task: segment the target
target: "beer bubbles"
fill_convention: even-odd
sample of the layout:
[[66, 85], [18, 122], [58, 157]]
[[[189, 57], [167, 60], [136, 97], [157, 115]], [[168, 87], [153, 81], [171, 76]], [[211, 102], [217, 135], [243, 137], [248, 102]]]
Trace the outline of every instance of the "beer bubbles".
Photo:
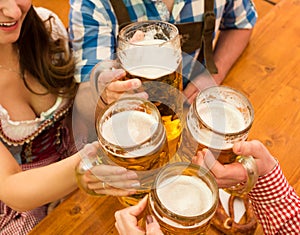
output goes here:
[[157, 108], [154, 104], [147, 100], [134, 97], [129, 97], [120, 99], [110, 105], [99, 114], [96, 121], [96, 128], [99, 142], [105, 154], [102, 158], [105, 164], [121, 166], [131, 170], [135, 170], [138, 174], [141, 186], [137, 188], [137, 194], [127, 197], [120, 197], [120, 202], [125, 205], [133, 205], [147, 193], [151, 189], [155, 176], [161, 167], [169, 163], [169, 151], [165, 129], [163, 125], [161, 117]]
[[149, 100], [156, 105], [161, 115], [166, 130], [170, 154], [173, 158], [180, 144], [182, 128], [183, 113], [182, 80], [182, 58], [179, 33], [177, 28], [172, 24], [160, 21], [147, 21], [145, 22], [136, 22], [128, 25], [120, 31], [118, 41], [117, 56], [122, 68], [127, 72], [126, 79], [139, 78], [143, 84], [143, 89], [149, 96]]

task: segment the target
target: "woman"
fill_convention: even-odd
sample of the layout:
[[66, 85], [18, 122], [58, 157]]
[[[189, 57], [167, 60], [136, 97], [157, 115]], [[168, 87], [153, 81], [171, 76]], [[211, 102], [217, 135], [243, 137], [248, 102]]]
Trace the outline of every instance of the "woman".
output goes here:
[[[95, 154], [96, 150], [95, 145], [89, 144], [79, 153], [75, 154], [75, 149], [72, 139], [72, 134], [68, 125], [73, 101], [77, 88], [77, 84], [73, 77], [74, 71], [74, 61], [68, 43], [67, 33], [62, 23], [55, 14], [45, 9], [39, 8], [33, 8], [31, 0], [0, 0], [0, 138], [0, 234], [27, 234], [47, 213], [47, 207], [49, 203], [60, 199], [77, 189], [77, 184], [74, 170], [80, 159], [80, 153], [89, 154]], [[112, 167], [107, 174], [114, 174]], [[126, 172], [124, 168], [123, 172], [126, 178]]]

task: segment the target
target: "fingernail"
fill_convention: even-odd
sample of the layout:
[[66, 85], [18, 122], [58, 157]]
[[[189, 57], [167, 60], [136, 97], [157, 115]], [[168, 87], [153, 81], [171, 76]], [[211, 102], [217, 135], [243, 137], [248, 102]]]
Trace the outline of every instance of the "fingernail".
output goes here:
[[131, 184], [131, 187], [135, 188], [139, 188], [140, 187], [140, 183], [138, 182], [134, 182], [136, 183]]
[[241, 142], [237, 142], [236, 144], [235, 142], [234, 149], [235, 147], [235, 152], [238, 153], [241, 151]]
[[127, 195], [133, 195], [137, 193], [136, 191], [131, 191], [127, 193], [129, 194]]
[[153, 219], [151, 215], [147, 215], [146, 220], [147, 225], [148, 224], [153, 223]]
[[140, 98], [148, 99], [149, 97], [149, 95], [145, 92], [141, 92], [140, 94], [139, 92], [137, 96]]
[[132, 89], [135, 89], [140, 87], [141, 85], [141, 84], [140, 80], [136, 80], [132, 81], [132, 82], [131, 86], [132, 84]]
[[117, 174], [121, 174], [127, 172], [127, 169], [122, 167], [121, 167], [117, 169], [116, 172]]
[[135, 172], [129, 171], [131, 172], [126, 173], [127, 179], [136, 179], [137, 178], [137, 174]]

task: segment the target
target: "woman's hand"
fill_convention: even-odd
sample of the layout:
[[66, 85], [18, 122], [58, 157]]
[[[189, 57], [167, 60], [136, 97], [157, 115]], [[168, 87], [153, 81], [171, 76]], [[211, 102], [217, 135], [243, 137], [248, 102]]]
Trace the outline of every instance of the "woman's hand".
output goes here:
[[90, 170], [86, 172], [83, 178], [87, 185], [88, 189], [93, 191], [97, 194], [106, 194], [116, 196], [127, 196], [136, 193], [136, 188], [140, 186], [140, 184], [137, 178], [137, 174], [133, 171], [128, 170], [125, 168], [117, 166], [114, 166], [102, 164], [101, 165], [95, 166]]
[[[230, 187], [246, 181], [247, 177], [247, 173], [243, 166], [240, 163], [236, 162], [229, 164], [222, 165], [221, 163], [217, 161], [211, 152], [207, 149], [202, 149], [204, 150], [198, 152], [196, 156], [193, 157], [192, 162], [196, 164], [201, 165], [206, 168], [210, 170], [214, 175], [219, 186], [223, 188]], [[244, 141], [234, 144], [233, 149], [234, 153], [238, 155], [250, 156], [254, 157], [257, 165], [259, 177], [268, 173], [274, 168], [277, 163], [274, 158], [267, 149], [260, 141], [256, 140], [251, 141]]]
[[137, 205], [128, 207], [124, 209], [120, 210], [115, 213], [115, 220], [116, 218], [115, 226], [117, 229], [120, 235], [161, 235], [163, 234], [160, 229], [160, 227], [158, 223], [154, 217], [150, 215], [147, 215], [146, 220], [146, 231], [141, 227], [138, 224], [138, 217], [142, 215], [147, 205], [148, 197], [149, 196], [145, 196]]
[[84, 166], [85, 170], [84, 174], [80, 177], [80, 181], [83, 186], [88, 192], [98, 194], [105, 194], [117, 196], [125, 196], [130, 195], [136, 193], [136, 188], [140, 186], [136, 172], [128, 170], [124, 167], [108, 165], [108, 164], [101, 163], [97, 155], [99, 148], [99, 144], [96, 140], [94, 143], [88, 144], [80, 151], [81, 159], [82, 166]]

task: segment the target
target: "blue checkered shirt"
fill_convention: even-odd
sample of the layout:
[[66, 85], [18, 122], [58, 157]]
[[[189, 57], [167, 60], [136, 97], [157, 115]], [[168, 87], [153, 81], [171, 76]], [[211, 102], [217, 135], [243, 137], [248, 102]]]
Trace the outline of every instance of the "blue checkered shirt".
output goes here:
[[[69, 28], [77, 65], [76, 77], [80, 82], [89, 80], [89, 75], [95, 64], [102, 60], [114, 58], [116, 52], [117, 38], [119, 27], [115, 14], [109, 0], [70, 0], [71, 4], [70, 21], [70, 26]], [[162, 20], [172, 23], [199, 22], [203, 21], [204, 7], [204, 0], [174, 0], [174, 4], [172, 14], [168, 13], [165, 5], [161, 4], [161, 0], [123, 0], [128, 10], [131, 21]], [[216, 18], [215, 31], [226, 29], [248, 29], [253, 27], [257, 19], [257, 13], [254, 5], [251, 0], [215, 0], [214, 7]]]

